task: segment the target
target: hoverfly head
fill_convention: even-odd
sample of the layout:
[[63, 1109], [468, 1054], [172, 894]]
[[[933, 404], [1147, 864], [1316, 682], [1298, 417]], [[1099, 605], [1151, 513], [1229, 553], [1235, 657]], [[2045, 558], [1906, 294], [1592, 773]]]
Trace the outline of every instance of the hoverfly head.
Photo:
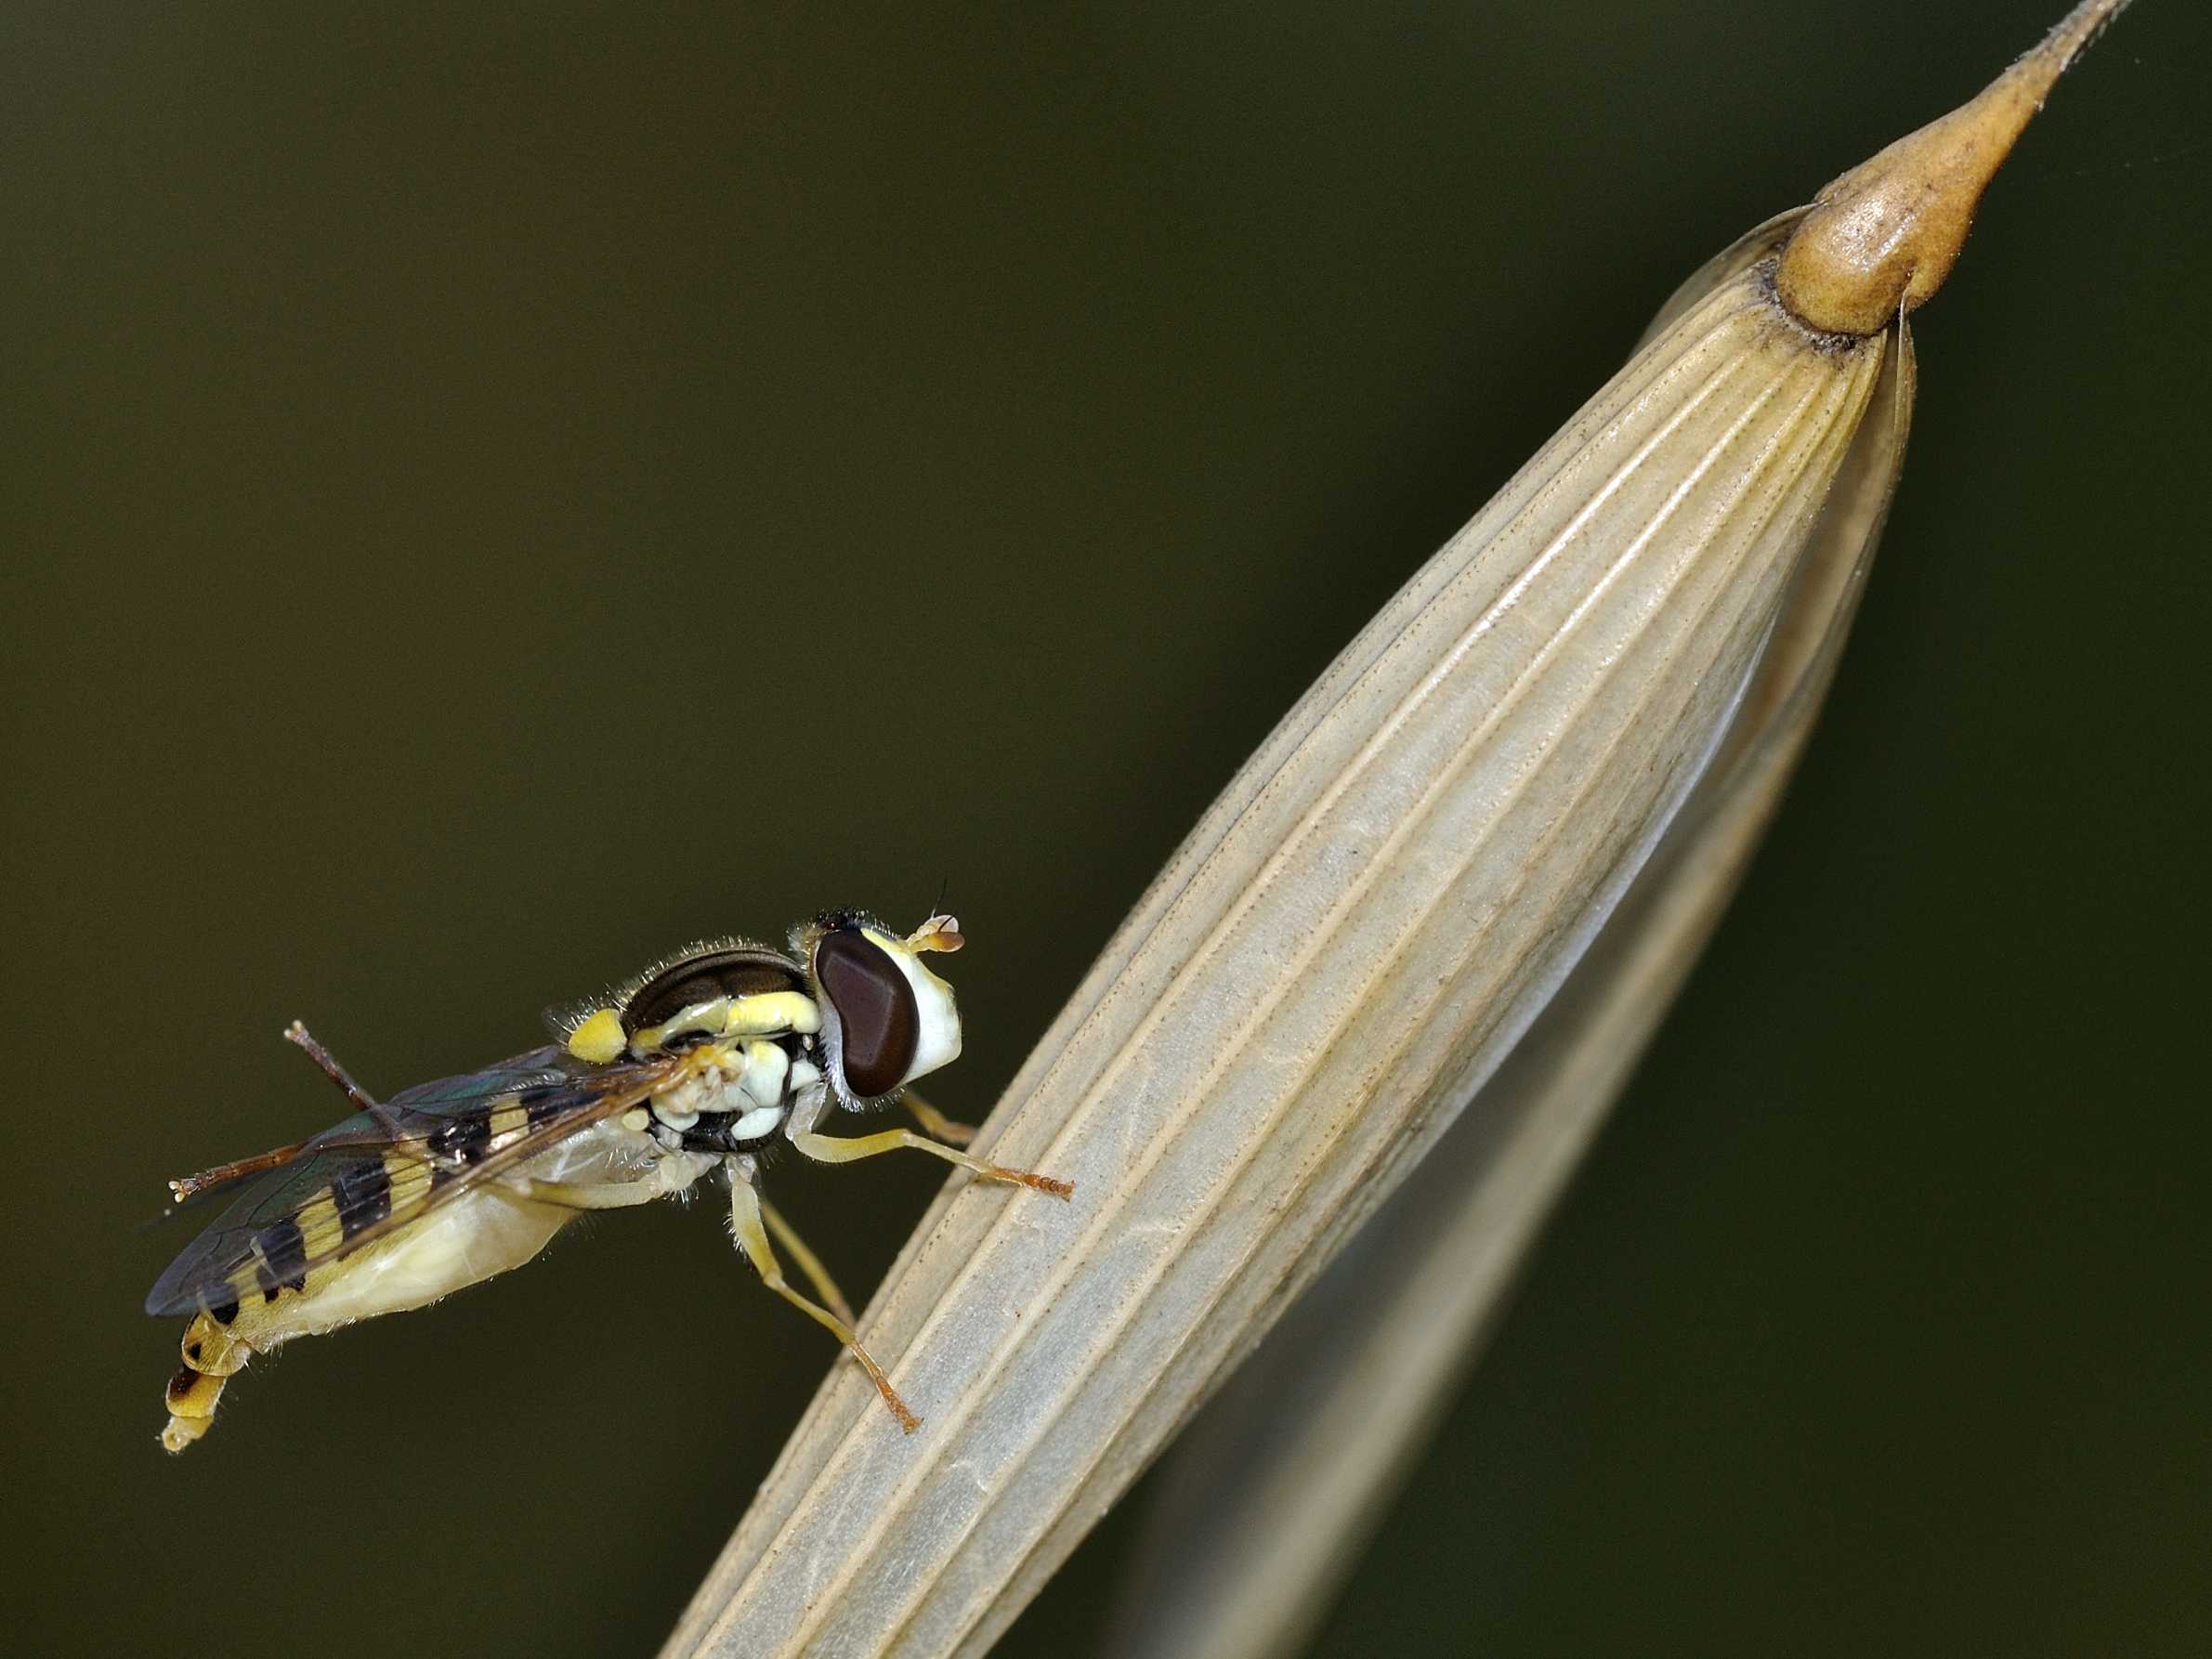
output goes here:
[[961, 1025], [952, 989], [921, 960], [924, 954], [957, 950], [963, 942], [956, 919], [935, 914], [911, 934], [898, 936], [862, 912], [832, 912], [797, 929], [792, 941], [820, 1011], [826, 1074], [839, 1104], [857, 1110], [881, 1102], [903, 1086], [955, 1060], [961, 1050]]

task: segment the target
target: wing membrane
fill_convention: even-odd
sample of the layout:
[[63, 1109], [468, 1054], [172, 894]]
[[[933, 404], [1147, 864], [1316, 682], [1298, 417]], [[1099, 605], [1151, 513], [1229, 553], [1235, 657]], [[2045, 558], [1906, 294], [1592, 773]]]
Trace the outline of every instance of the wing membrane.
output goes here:
[[477, 1072], [414, 1086], [383, 1104], [386, 1122], [368, 1112], [356, 1114], [304, 1143], [295, 1158], [260, 1177], [172, 1263], [146, 1300], [149, 1313], [170, 1316], [238, 1300], [241, 1282], [272, 1292], [277, 1287], [301, 1287], [313, 1270], [361, 1249], [581, 1130], [644, 1101], [675, 1066], [670, 1060], [586, 1068], [556, 1047], [545, 1047]]

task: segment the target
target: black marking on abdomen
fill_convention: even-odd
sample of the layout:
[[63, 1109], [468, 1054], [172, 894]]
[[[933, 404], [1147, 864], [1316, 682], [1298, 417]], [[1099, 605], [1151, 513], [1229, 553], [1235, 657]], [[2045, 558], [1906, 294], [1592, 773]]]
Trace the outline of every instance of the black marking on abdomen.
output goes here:
[[435, 1159], [430, 1181], [434, 1188], [453, 1178], [461, 1168], [479, 1162], [485, 1156], [491, 1135], [491, 1107], [486, 1104], [455, 1115], [428, 1136], [428, 1144]]
[[222, 1303], [209, 1306], [206, 1311], [217, 1325], [228, 1326], [237, 1318], [241, 1305], [234, 1300]]
[[331, 1184], [333, 1201], [341, 1224], [343, 1239], [348, 1240], [386, 1219], [391, 1211], [391, 1181], [381, 1156], [352, 1165], [334, 1177]]
[[271, 1224], [255, 1235], [256, 1253], [255, 1274], [266, 1301], [273, 1301], [281, 1288], [305, 1291], [307, 1255], [304, 1236], [295, 1221], [288, 1218]]
[[557, 1099], [561, 1091], [558, 1088], [539, 1088], [523, 1091], [518, 1097], [525, 1109], [527, 1130], [537, 1130], [557, 1115], [559, 1109]]

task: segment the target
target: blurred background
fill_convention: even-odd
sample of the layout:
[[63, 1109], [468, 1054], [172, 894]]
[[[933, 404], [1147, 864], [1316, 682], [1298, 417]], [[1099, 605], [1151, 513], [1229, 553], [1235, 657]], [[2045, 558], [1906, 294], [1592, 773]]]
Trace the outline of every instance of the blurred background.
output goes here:
[[[1976, 88], [2053, 20], [2061, 0], [1839, 0], [990, 7], [101, 7], [17, 3], [0, 24], [0, 486], [13, 1182], [6, 1225], [8, 1644], [20, 1652], [628, 1652], [658, 1643], [835, 1352], [753, 1281], [708, 1201], [587, 1222], [530, 1268], [425, 1312], [298, 1345], [235, 1383], [210, 1440], [175, 1462], [154, 1443], [179, 1329], [138, 1303], [191, 1224], [139, 1232], [172, 1176], [317, 1130], [337, 1103], [278, 1030], [301, 1016], [378, 1092], [532, 1045], [537, 1013], [693, 938], [858, 903], [910, 926], [940, 898], [962, 919], [967, 1053], [934, 1092], [955, 1116], [981, 1116], [1139, 890], [1251, 746], [1369, 613], [1605, 377], [1673, 284], [1734, 236]], [[1826, 723], [1749, 887], [1542, 1245], [1493, 1347], [1313, 1650], [1323, 1654], [2187, 1652], [2212, 1651], [2205, 1013], [2206, 268], [2212, 16], [2171, 0], [2137, 7], [2069, 81], [1996, 185], [1957, 275], [1920, 320], [1923, 400], [1886, 550]], [[897, 1161], [774, 1171], [776, 1197], [857, 1292], [871, 1287], [940, 1176]], [[1001, 1646], [1011, 1655], [1097, 1652], [1146, 1502], [1141, 1485]]]

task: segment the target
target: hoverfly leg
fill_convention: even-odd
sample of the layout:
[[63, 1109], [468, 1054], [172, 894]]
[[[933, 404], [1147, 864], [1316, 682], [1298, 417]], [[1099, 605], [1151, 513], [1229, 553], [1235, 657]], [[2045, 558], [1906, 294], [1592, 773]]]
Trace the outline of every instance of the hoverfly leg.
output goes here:
[[900, 1103], [916, 1120], [925, 1133], [938, 1141], [963, 1148], [972, 1143], [978, 1131], [977, 1127], [949, 1118], [909, 1088], [901, 1092]]
[[689, 1180], [671, 1178], [667, 1166], [657, 1166], [648, 1175], [622, 1182], [573, 1182], [508, 1175], [493, 1183], [490, 1190], [496, 1194], [579, 1211], [618, 1208], [646, 1204], [685, 1189]]
[[302, 1050], [346, 1096], [356, 1110], [370, 1113], [395, 1141], [404, 1138], [397, 1117], [359, 1085], [323, 1045], [309, 1033], [302, 1022], [295, 1020], [284, 1029], [283, 1037]]
[[802, 1239], [776, 1208], [763, 1198], [759, 1201], [765, 1223], [776, 1245], [790, 1256], [825, 1305], [848, 1326], [857, 1323], [852, 1308], [817, 1254]]
[[623, 1182], [580, 1183], [511, 1177], [494, 1182], [489, 1189], [491, 1193], [578, 1211], [617, 1208], [640, 1205], [668, 1195], [671, 1188], [654, 1176]]
[[822, 1163], [841, 1163], [873, 1156], [902, 1148], [919, 1149], [964, 1168], [989, 1181], [1023, 1185], [1067, 1200], [1072, 1196], [1073, 1182], [1036, 1172], [999, 1166], [931, 1140], [902, 1128], [857, 1137], [835, 1137], [814, 1131], [793, 1131], [787, 1138], [801, 1154]]
[[[294, 1020], [281, 1035], [302, 1050], [346, 1095], [356, 1110], [370, 1114], [395, 1143], [407, 1138], [395, 1113], [367, 1094], [300, 1022]], [[204, 1191], [286, 1164], [308, 1149], [309, 1142], [299, 1142], [170, 1181], [169, 1187], [179, 1204]]]
[[277, 1148], [264, 1154], [217, 1166], [167, 1182], [176, 1202], [183, 1203], [203, 1192], [288, 1163], [304, 1150], [308, 1143], [303, 1142]]
[[760, 1200], [751, 1182], [749, 1163], [732, 1159], [729, 1164], [732, 1202], [731, 1226], [735, 1240], [767, 1287], [830, 1331], [853, 1355], [876, 1387], [902, 1430], [911, 1434], [921, 1423], [896, 1391], [882, 1368], [862, 1346], [848, 1322], [805, 1297], [786, 1281], [771, 1244]]

